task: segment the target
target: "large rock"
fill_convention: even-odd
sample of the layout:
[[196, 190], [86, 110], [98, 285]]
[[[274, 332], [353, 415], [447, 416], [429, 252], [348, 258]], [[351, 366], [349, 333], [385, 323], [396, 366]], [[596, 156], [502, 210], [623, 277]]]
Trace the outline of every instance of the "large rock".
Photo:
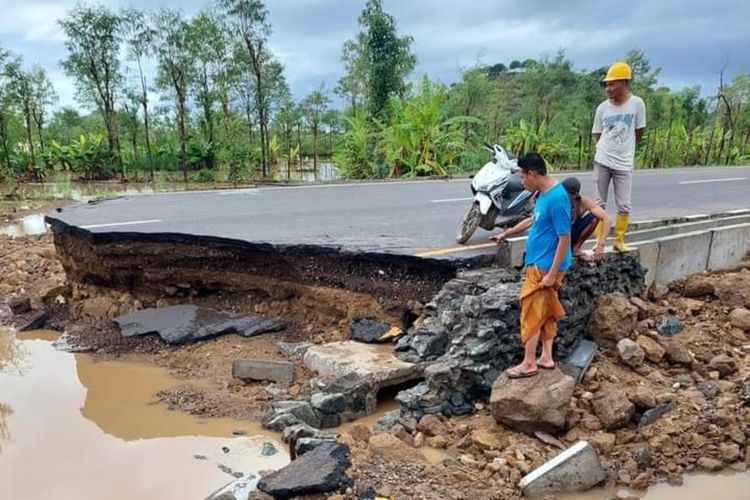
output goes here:
[[291, 419], [282, 420], [284, 424], [291, 420], [291, 423], [275, 430], [282, 430], [289, 425], [293, 425], [299, 423], [304, 423], [313, 427], [319, 428], [321, 424], [320, 418], [315, 412], [309, 402], [289, 400], [291, 401], [280, 401], [274, 402], [268, 410], [263, 420], [263, 424], [268, 428], [272, 428], [271, 424], [277, 421], [278, 417], [289, 416], [294, 417], [295, 421]]
[[709, 361], [709, 369], [714, 371], [718, 371], [721, 376], [725, 377], [734, 373], [738, 370], [738, 365], [735, 359], [725, 354], [721, 354], [714, 357]]
[[598, 398], [594, 399], [592, 406], [597, 417], [605, 428], [609, 430], [617, 429], [626, 426], [631, 420], [635, 411], [635, 406], [628, 398], [626, 393], [622, 390], [618, 389], [612, 389], [601, 392]]
[[630, 336], [635, 330], [638, 314], [638, 310], [623, 293], [616, 292], [599, 297], [596, 308], [590, 318], [587, 329], [592, 338], [601, 346], [612, 347], [621, 340]]
[[563, 430], [565, 426], [565, 416], [574, 390], [575, 382], [573, 378], [557, 370], [547, 370], [539, 369], [538, 376], [522, 379], [510, 379], [504, 374], [499, 377], [493, 385], [490, 402], [491, 412], [496, 421], [513, 429], [533, 435], [538, 431], [553, 433]]
[[27, 297], [15, 297], [10, 299], [9, 299], [7, 303], [11, 311], [14, 315], [18, 315], [27, 313], [31, 311], [32, 307], [30, 299]]
[[294, 378], [295, 364], [288, 362], [259, 359], [241, 359], [234, 359], [232, 373], [232, 377], [246, 381], [260, 381], [265, 380], [285, 384], [290, 384]]
[[679, 333], [683, 330], [684, 326], [682, 322], [678, 317], [673, 315], [669, 315], [662, 318], [657, 325], [657, 330], [660, 335], [666, 337], [672, 337]]
[[697, 275], [688, 279], [685, 283], [683, 291], [683, 296], [690, 298], [700, 298], [714, 294], [715, 290], [713, 279], [708, 276]]
[[620, 359], [627, 365], [632, 368], [636, 368], [643, 365], [645, 357], [645, 353], [637, 343], [627, 338], [620, 340], [617, 344], [617, 348]]
[[377, 394], [383, 388], [396, 386], [422, 378], [422, 366], [403, 361], [393, 355], [393, 347], [389, 345], [364, 344], [356, 341], [343, 341], [314, 346], [308, 349], [303, 358], [305, 365], [311, 370], [318, 373], [321, 377], [329, 381], [326, 392], [336, 392], [343, 393], [347, 400], [346, 419], [356, 418], [374, 413], [377, 406]]
[[350, 326], [350, 338], [361, 342], [370, 343], [376, 343], [385, 341], [381, 338], [386, 334], [392, 331], [392, 327], [387, 323], [370, 318], [355, 318], [355, 319]]
[[723, 304], [730, 307], [744, 307], [750, 309], [750, 270], [746, 269], [738, 273], [723, 275], [720, 280], [715, 281], [715, 293]]
[[640, 348], [644, 351], [646, 359], [654, 363], [658, 363], [662, 361], [666, 353], [664, 348], [659, 343], [647, 336], [640, 336], [636, 338], [636, 342]]
[[155, 309], [146, 309], [115, 318], [114, 322], [120, 327], [122, 335], [126, 337], [157, 333], [166, 342], [170, 344], [182, 344], [229, 333], [236, 333], [245, 337], [250, 337], [264, 333], [280, 331], [285, 327], [283, 322], [258, 316], [248, 316], [225, 311], [218, 311], [191, 305], [179, 305]]
[[746, 332], [750, 332], [750, 310], [743, 308], [736, 308], [730, 313], [729, 318], [730, 324], [735, 327]]
[[424, 462], [424, 456], [414, 448], [408, 445], [395, 436], [389, 433], [375, 434], [370, 439], [368, 445], [368, 449], [372, 454], [383, 457], [387, 460], [393, 460], [413, 462]]
[[293, 461], [287, 466], [263, 478], [258, 484], [258, 489], [278, 499], [286, 499], [299, 496], [324, 493], [342, 490], [351, 485], [351, 481], [346, 475], [346, 471], [351, 464], [348, 457], [349, 451], [348, 447], [334, 442], [321, 444]]
[[606, 475], [596, 450], [588, 442], [580, 441], [573, 446], [553, 458], [521, 479], [519, 485], [525, 496], [534, 498], [557, 493], [586, 491], [604, 480]]
[[671, 363], [676, 364], [691, 365], [694, 360], [688, 348], [680, 341], [676, 339], [672, 339], [668, 341], [665, 341], [663, 345], [665, 349], [666, 358]]
[[21, 332], [41, 329], [45, 327], [49, 319], [49, 312], [44, 308], [37, 310], [33, 310], [26, 313], [20, 314], [14, 317], [12, 323], [15, 329]]
[[427, 414], [420, 419], [416, 428], [418, 431], [423, 433], [427, 436], [435, 436], [448, 434], [448, 428], [441, 418], [433, 414]]
[[341, 377], [351, 375], [387, 386], [397, 385], [420, 378], [421, 374], [420, 367], [412, 363], [405, 362], [397, 358], [393, 353], [393, 347], [386, 345], [369, 345], [351, 341], [341, 341], [315, 346], [308, 349], [303, 358], [306, 366], [324, 377]]

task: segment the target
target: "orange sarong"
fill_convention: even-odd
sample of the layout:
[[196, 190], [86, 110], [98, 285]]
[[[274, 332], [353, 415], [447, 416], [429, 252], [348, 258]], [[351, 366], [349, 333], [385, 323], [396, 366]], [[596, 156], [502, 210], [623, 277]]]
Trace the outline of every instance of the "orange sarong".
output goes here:
[[529, 266], [526, 271], [526, 277], [520, 294], [521, 314], [521, 339], [524, 344], [538, 332], [542, 341], [554, 338], [557, 333], [557, 322], [565, 316], [565, 311], [557, 296], [564, 277], [564, 272], [558, 272], [555, 286], [546, 288], [540, 286], [545, 273], [535, 266]]

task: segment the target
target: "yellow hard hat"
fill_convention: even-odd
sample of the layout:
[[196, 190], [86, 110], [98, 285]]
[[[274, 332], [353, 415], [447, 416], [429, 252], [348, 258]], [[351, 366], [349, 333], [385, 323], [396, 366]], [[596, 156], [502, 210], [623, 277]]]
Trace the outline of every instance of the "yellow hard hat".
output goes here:
[[621, 80], [632, 80], [632, 74], [630, 66], [626, 62], [617, 61], [611, 65], [604, 80], [605, 82]]

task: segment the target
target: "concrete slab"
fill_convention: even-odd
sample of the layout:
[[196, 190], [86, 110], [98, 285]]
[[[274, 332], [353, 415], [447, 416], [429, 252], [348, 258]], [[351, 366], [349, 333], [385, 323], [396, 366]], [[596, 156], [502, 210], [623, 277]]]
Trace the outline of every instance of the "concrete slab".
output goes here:
[[289, 384], [293, 381], [295, 368], [294, 363], [289, 362], [260, 359], [248, 359], [240, 358], [233, 361], [232, 377], [246, 381], [262, 381], [266, 380], [283, 384]]
[[588, 369], [595, 356], [597, 349], [596, 343], [588, 340], [580, 340], [572, 351], [565, 359], [560, 362], [560, 367], [561, 371], [574, 378], [578, 385]]
[[591, 488], [605, 479], [605, 473], [596, 450], [587, 441], [580, 441], [574, 445], [522, 478], [519, 485], [526, 497], [540, 497], [547, 494], [583, 491]]
[[372, 384], [387, 387], [419, 379], [421, 375], [420, 367], [416, 364], [404, 362], [394, 355], [392, 345], [381, 345], [365, 344], [352, 341], [341, 341], [315, 346], [308, 349], [303, 358], [306, 366], [323, 377], [332, 378], [354, 375], [366, 380]]
[[710, 250], [710, 254], [707, 266], [709, 270], [715, 270], [724, 268], [741, 261], [750, 250], [750, 223], [730, 226], [714, 229]]
[[647, 271], [646, 275], [644, 279], [647, 288], [653, 284], [656, 278], [656, 273], [659, 260], [659, 252], [660, 246], [658, 242], [651, 240], [636, 243], [631, 245], [638, 249], [640, 263]]
[[655, 281], [659, 283], [666, 284], [681, 278], [704, 271], [707, 267], [710, 253], [713, 232], [709, 230], [690, 233], [663, 238], [659, 240], [659, 256]]

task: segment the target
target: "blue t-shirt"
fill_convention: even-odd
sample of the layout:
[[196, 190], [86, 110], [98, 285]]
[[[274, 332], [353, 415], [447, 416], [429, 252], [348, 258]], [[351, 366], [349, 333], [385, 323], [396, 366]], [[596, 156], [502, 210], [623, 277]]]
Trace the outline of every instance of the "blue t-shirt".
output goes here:
[[[527, 241], [525, 264], [529, 266], [533, 265], [546, 273], [552, 265], [560, 236], [569, 235], [571, 231], [571, 203], [567, 193], [562, 185], [558, 183], [552, 189], [538, 196], [533, 215], [533, 221]], [[570, 267], [572, 260], [571, 246], [568, 245], [564, 258], [560, 266], [559, 271], [565, 271]]]

